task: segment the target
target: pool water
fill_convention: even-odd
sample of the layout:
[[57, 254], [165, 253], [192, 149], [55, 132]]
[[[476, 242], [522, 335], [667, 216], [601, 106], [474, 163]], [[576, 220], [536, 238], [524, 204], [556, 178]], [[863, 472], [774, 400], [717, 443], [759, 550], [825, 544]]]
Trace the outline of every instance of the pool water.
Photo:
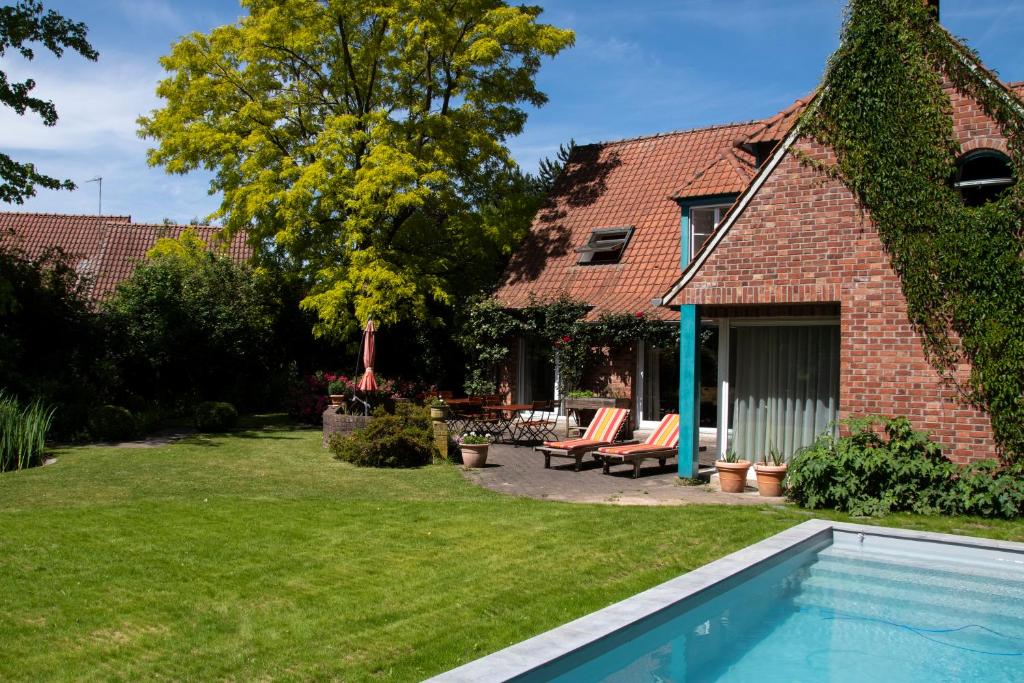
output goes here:
[[863, 536], [851, 535], [843, 541], [819, 541], [735, 578], [700, 597], [694, 597], [526, 675], [520, 680], [587, 681], [711, 682], [882, 681], [894, 683], [950, 681], [1024, 681], [1024, 565], [1012, 559], [978, 557], [945, 548], [864, 546]]

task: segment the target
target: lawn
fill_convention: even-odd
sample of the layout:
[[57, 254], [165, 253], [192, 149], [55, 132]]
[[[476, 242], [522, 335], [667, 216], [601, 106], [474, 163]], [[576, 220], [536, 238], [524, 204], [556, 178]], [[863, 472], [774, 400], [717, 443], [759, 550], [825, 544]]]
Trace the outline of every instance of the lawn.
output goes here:
[[[151, 449], [73, 448], [60, 451], [55, 465], [0, 476], [0, 634], [0, 680], [164, 679], [419, 680], [583, 615], [802, 521], [809, 515], [796, 509], [735, 507], [636, 508], [565, 504], [504, 497], [467, 484], [453, 466], [434, 466], [412, 471], [363, 471], [334, 461], [319, 447], [319, 432], [272, 429], [209, 437]], [[897, 516], [885, 523], [1022, 540], [1024, 524]]]

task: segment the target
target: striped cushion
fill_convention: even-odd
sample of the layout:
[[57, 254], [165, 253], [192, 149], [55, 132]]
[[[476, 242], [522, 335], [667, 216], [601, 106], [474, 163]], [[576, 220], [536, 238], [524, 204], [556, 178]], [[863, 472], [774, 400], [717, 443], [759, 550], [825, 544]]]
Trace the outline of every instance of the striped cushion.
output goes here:
[[558, 449], [571, 450], [583, 447], [596, 447], [609, 442], [600, 442], [590, 439], [581, 438], [563, 441], [543, 442], [545, 447]]
[[603, 454], [618, 455], [626, 455], [643, 452], [659, 452], [663, 451], [670, 454], [675, 452], [675, 447], [669, 446], [653, 446], [647, 443], [642, 443], [638, 444], [633, 444], [617, 446], [610, 446], [599, 449], [599, 453]]
[[628, 413], [627, 409], [603, 407], [598, 410], [581, 438], [605, 443], [612, 443]]
[[668, 414], [663, 418], [658, 426], [645, 442], [646, 445], [658, 447], [674, 447], [678, 446], [679, 438], [679, 428], [680, 426], [678, 414]]

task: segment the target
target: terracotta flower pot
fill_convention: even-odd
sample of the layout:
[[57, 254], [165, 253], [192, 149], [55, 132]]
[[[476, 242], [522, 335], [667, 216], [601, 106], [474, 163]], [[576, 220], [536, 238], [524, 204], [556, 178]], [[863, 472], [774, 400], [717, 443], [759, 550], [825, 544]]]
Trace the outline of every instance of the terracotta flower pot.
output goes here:
[[748, 470], [752, 464], [746, 460], [743, 460], [733, 463], [722, 461], [716, 461], [715, 466], [718, 471], [721, 491], [727, 493], [742, 493], [745, 488]]
[[335, 406], [340, 406], [344, 403], [345, 395], [341, 394], [333, 394], [329, 395], [330, 405]]
[[460, 444], [459, 448], [461, 452], [463, 464], [464, 468], [483, 468], [486, 462], [489, 444]]
[[783, 481], [786, 475], [788, 465], [784, 464], [778, 466], [758, 463], [755, 467], [758, 488], [760, 496], [773, 497], [778, 497], [783, 495]]
[[436, 421], [441, 420], [445, 418], [446, 409], [442, 407], [430, 407], [430, 415], [431, 419]]

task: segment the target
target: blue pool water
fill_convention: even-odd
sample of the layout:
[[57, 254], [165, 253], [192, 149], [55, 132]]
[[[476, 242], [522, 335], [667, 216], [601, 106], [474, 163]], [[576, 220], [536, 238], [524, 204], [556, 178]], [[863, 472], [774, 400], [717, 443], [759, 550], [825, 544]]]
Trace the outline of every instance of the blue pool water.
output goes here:
[[818, 542], [729, 581], [707, 595], [691, 599], [526, 675], [524, 681], [720, 682], [879, 681], [894, 683], [953, 681], [1024, 681], [1024, 567], [1011, 561], [970, 561], [952, 552], [891, 548], [867, 550], [855, 539], [847, 543]]

